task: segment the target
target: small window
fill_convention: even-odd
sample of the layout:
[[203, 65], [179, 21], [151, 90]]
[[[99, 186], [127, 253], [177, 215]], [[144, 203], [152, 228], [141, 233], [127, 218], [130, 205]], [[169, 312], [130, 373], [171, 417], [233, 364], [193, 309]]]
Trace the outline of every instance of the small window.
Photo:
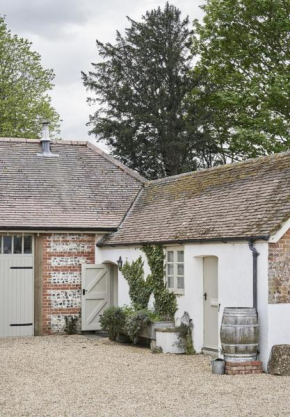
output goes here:
[[15, 235], [13, 238], [13, 253], [16, 254], [22, 254], [22, 236], [20, 235]]
[[184, 294], [184, 251], [180, 249], [171, 249], [171, 248], [167, 250], [166, 257], [166, 271], [167, 287], [172, 291], [178, 294]]
[[3, 239], [3, 253], [6, 254], [11, 254], [12, 252], [12, 237], [10, 236], [4, 236]]
[[32, 235], [14, 234], [16, 235], [0, 235], [0, 255], [5, 254], [15, 255], [32, 254], [33, 250], [33, 239]]
[[31, 254], [32, 252], [32, 236], [24, 236], [24, 254]]

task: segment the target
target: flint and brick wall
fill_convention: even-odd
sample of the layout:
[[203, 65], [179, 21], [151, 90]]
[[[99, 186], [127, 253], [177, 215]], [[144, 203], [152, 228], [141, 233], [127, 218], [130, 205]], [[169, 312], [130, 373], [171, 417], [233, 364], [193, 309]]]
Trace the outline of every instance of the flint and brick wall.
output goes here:
[[80, 315], [81, 309], [81, 265], [85, 263], [90, 264], [95, 264], [95, 236], [88, 234], [47, 234], [43, 236], [43, 246], [42, 250], [43, 256], [42, 274], [43, 278], [42, 303], [42, 330], [44, 334], [62, 333], [65, 325], [65, 316], [75, 316]]
[[290, 230], [288, 230], [280, 240], [276, 243], [270, 243], [269, 246], [269, 304], [286, 303], [290, 303]]

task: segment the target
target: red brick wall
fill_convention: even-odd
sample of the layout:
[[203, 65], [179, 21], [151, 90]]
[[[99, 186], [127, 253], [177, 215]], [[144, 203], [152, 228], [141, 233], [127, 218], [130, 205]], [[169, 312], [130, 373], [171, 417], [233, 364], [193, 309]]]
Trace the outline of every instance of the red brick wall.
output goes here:
[[84, 263], [91, 264], [95, 264], [95, 235], [85, 234], [47, 234], [43, 236], [43, 300], [43, 334], [62, 333], [65, 322], [65, 316], [75, 316], [80, 314], [81, 310], [81, 265]]
[[226, 362], [225, 365], [225, 374], [228, 375], [238, 375], [257, 374], [261, 374], [263, 373], [262, 366], [262, 362], [260, 361], [253, 361], [249, 362]]
[[269, 303], [273, 304], [278, 303], [290, 303], [290, 230], [288, 230], [280, 240], [276, 243], [270, 243], [269, 246]]

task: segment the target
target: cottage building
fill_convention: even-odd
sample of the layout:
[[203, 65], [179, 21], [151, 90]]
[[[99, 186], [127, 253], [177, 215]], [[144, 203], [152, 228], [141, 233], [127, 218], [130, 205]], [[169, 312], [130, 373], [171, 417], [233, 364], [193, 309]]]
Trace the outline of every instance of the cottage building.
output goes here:
[[[124, 166], [89, 143], [60, 141], [51, 144], [52, 155], [47, 155], [47, 142], [21, 139], [0, 139], [0, 336], [52, 334], [63, 331], [65, 317], [82, 313], [82, 330], [99, 330], [99, 316], [107, 306], [130, 304], [128, 286], [117, 266], [117, 259], [132, 261], [143, 255], [140, 249], [144, 244], [162, 244], [166, 253], [166, 280], [168, 287], [178, 295], [178, 318], [187, 310], [194, 322], [194, 343], [196, 350], [217, 351], [220, 347], [219, 331], [224, 307], [258, 307], [260, 328], [260, 358], [266, 363], [273, 344], [290, 343], [290, 275], [290, 152], [149, 182]], [[150, 273], [145, 258], [145, 273]]]
[[[142, 186], [145, 180], [89, 143], [60, 141], [51, 145], [52, 156], [44, 155], [40, 141], [21, 139], [2, 139], [0, 141], [0, 337], [6, 336], [50, 334], [61, 331], [64, 325], [64, 318], [69, 315], [78, 315], [81, 310], [81, 264], [91, 265], [98, 262], [95, 258], [96, 233], [106, 234], [116, 230]], [[90, 308], [94, 309], [93, 301], [88, 301], [87, 314], [91, 314]], [[91, 319], [92, 323], [97, 320], [102, 309]]]

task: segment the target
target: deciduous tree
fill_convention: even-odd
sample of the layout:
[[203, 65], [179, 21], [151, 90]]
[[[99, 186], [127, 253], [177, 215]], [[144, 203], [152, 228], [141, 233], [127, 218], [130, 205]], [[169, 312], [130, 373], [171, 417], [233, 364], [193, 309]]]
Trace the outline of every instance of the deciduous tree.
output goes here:
[[195, 78], [198, 72], [206, 82], [191, 97], [195, 101], [199, 95], [200, 105], [212, 113], [212, 119], [203, 127], [208, 131], [214, 142], [219, 148], [221, 156], [232, 160], [287, 150], [290, 145], [290, 18], [290, 0], [208, 0], [203, 8], [205, 13], [203, 23], [195, 22], [194, 53], [200, 54], [200, 60], [194, 72]]
[[53, 88], [52, 81], [54, 77], [53, 71], [43, 69], [41, 65], [41, 58], [39, 54], [31, 50], [31, 44], [29, 41], [12, 34], [7, 28], [4, 18], [0, 16], [0, 136], [32, 138], [38, 137], [41, 129], [40, 121], [47, 118], [51, 123], [51, 130], [54, 134], [58, 132], [59, 128], [59, 116], [52, 106], [50, 96], [46, 93]]

